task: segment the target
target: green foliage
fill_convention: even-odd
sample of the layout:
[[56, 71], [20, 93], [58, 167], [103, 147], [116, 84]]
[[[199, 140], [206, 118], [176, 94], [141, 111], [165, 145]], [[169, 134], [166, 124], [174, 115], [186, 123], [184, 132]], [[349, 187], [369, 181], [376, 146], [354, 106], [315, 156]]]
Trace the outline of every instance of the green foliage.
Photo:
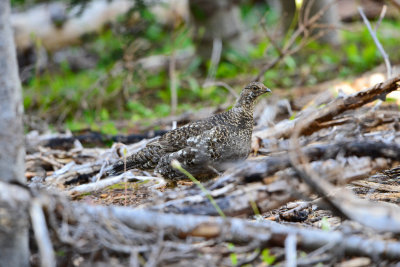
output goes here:
[[66, 251], [61, 249], [56, 251], [55, 250], [55, 255], [59, 257], [64, 257], [66, 255]]
[[327, 217], [323, 217], [321, 221], [321, 229], [325, 231], [329, 231], [331, 228], [331, 226], [329, 222], [328, 221]]
[[[51, 122], [61, 122], [72, 131], [87, 127], [107, 133], [117, 133], [114, 120], [124, 120], [143, 123], [153, 119], [169, 115], [171, 111], [171, 98], [169, 74], [167, 69], [157, 72], [140, 71], [136, 66], [128, 68], [125, 63], [127, 57], [134, 61], [141, 58], [153, 55], [170, 55], [175, 51], [185, 49], [195, 49], [189, 28], [184, 25], [179, 25], [166, 27], [157, 23], [153, 14], [139, 4], [132, 12], [138, 12], [140, 19], [131, 31], [125, 30], [126, 18], [121, 18], [117, 24], [106, 30], [90, 42], [85, 42], [84, 49], [99, 57], [96, 68], [75, 72], [65, 62], [56, 70], [48, 70], [30, 80], [24, 87], [24, 104], [25, 110]], [[271, 88], [288, 88], [298, 85], [310, 85], [339, 76], [344, 77], [358, 74], [372, 68], [383, 61], [365, 26], [351, 32], [342, 31], [343, 43], [339, 48], [312, 42], [295, 54], [287, 57], [276, 66], [264, 74], [264, 82]], [[243, 81], [250, 80], [259, 73], [260, 67], [280, 56], [266, 36], [259, 35], [257, 41], [250, 47], [248, 55], [243, 55], [233, 50], [224, 50], [219, 64], [216, 70], [216, 80], [225, 81], [239, 91], [239, 87], [243, 85]], [[183, 69], [177, 68], [175, 72], [177, 84], [178, 100], [178, 113], [203, 107], [225, 103], [229, 92], [217, 86], [202, 87], [207, 69], [207, 63], [196, 57]], [[260, 32], [259, 26], [261, 18], [266, 14], [266, 25], [272, 25], [279, 17], [264, 4], [245, 3], [241, 7], [241, 15], [247, 26]], [[394, 34], [400, 29], [400, 22], [382, 21], [378, 35], [392, 62], [399, 61], [398, 44], [398, 34]], [[24, 4], [25, 0], [12, 0], [13, 5]]]
[[11, 5], [12, 6], [16, 6], [25, 4], [25, 0], [12, 0], [10, 1]]
[[[230, 257], [231, 263], [232, 266], [236, 266], [238, 262], [237, 255], [236, 253], [230, 253]], [[235, 247], [234, 244], [230, 243], [228, 243], [227, 246], [230, 251], [233, 251]]]
[[262, 261], [267, 265], [265, 266], [269, 266], [271, 265], [275, 262], [276, 258], [275, 256], [271, 255], [269, 249], [264, 249], [261, 254], [261, 257]]

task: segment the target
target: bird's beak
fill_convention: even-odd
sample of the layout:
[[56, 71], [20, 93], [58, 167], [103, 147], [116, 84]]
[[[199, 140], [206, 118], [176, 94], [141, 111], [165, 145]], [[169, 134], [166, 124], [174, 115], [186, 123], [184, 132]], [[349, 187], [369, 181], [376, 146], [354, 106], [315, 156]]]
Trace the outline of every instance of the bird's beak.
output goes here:
[[264, 91], [265, 93], [270, 92], [272, 91], [268, 88], [266, 86], [265, 88], [264, 86]]

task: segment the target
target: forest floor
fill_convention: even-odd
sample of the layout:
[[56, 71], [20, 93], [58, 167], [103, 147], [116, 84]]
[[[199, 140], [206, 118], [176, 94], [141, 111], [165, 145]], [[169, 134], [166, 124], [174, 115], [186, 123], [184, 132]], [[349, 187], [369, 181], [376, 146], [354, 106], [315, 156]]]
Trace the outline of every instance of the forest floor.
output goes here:
[[[189, 181], [182, 181], [175, 187], [166, 187], [154, 174], [135, 170], [126, 176], [99, 178], [104, 166], [118, 159], [125, 146], [116, 143], [112, 148], [96, 147], [89, 148], [77, 136], [28, 134], [27, 175], [30, 186], [60, 191], [78, 203], [107, 206], [121, 206], [176, 214], [218, 216], [218, 212], [207, 197], [209, 193], [226, 216], [259, 222], [272, 221], [297, 229], [297, 249], [291, 252], [289, 233], [285, 241], [271, 240], [265, 243], [257, 239], [240, 242], [228, 241], [220, 236], [215, 238], [202, 234], [197, 235], [200, 239], [187, 238], [184, 242], [194, 254], [185, 254], [186, 248], [175, 248], [176, 258], [181, 259], [180, 266], [185, 266], [191, 258], [203, 266], [246, 266], [290, 265], [294, 260], [300, 266], [328, 265], [341, 266], [394, 266], [400, 259], [400, 250], [388, 251], [371, 250], [366, 244], [380, 240], [387, 248], [400, 245], [399, 235], [400, 223], [398, 216], [400, 197], [399, 169], [400, 153], [400, 93], [392, 91], [399, 87], [399, 76], [392, 81], [385, 81], [385, 67], [381, 66], [359, 77], [343, 80], [337, 79], [308, 87], [294, 88], [289, 91], [272, 88], [273, 96], [261, 100], [256, 107], [253, 152], [245, 163], [234, 166], [219, 177], [204, 184], [208, 193]], [[327, 233], [340, 233], [344, 236], [361, 238], [355, 249], [347, 239], [339, 242], [322, 244], [317, 240], [307, 242], [301, 231], [312, 228]], [[155, 262], [160, 265], [171, 266], [176, 263], [171, 253]], [[56, 146], [57, 141], [67, 137], [73, 139], [73, 144], [66, 150]], [[140, 149], [148, 140], [144, 139], [139, 142], [127, 145], [128, 154]], [[149, 262], [154, 249], [138, 251], [144, 262]], [[179, 235], [172, 238], [166, 234], [161, 240], [152, 240], [160, 246], [169, 240], [176, 241]], [[125, 265], [127, 258], [110, 253], [108, 257], [117, 258], [118, 264]], [[388, 93], [385, 103], [375, 99]], [[198, 119], [208, 114], [200, 112]], [[334, 247], [343, 244], [340, 250]], [[95, 256], [91, 261], [99, 260]]]

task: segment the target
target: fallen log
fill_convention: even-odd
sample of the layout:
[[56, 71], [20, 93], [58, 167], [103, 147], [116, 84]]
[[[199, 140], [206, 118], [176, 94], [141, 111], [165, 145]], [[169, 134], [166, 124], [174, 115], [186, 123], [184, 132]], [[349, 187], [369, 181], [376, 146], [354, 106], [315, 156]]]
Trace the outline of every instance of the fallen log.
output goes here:
[[[83, 252], [90, 246], [92, 252], [100, 248], [130, 254], [136, 248], [145, 252], [147, 246], [157, 241], [155, 233], [162, 233], [161, 238], [158, 242], [184, 240], [194, 250], [199, 239], [212, 239], [216, 242], [230, 242], [234, 244], [255, 243], [260, 248], [275, 246], [283, 247], [288, 237], [292, 237], [298, 248], [306, 250], [317, 249], [329, 244], [341, 250], [347, 256], [363, 256], [380, 259], [400, 260], [400, 242], [383, 240], [344, 233], [337, 231], [325, 231], [314, 229], [280, 225], [276, 223], [267, 221], [259, 222], [252, 222], [244, 219], [186, 215], [167, 214], [145, 210], [138, 210], [122, 207], [112, 207], [92, 206], [81, 203], [71, 203], [57, 196], [42, 192], [34, 192], [22, 186], [0, 182], [0, 203], [2, 207], [9, 207], [11, 213], [15, 212], [28, 214], [28, 207], [32, 204], [31, 215], [35, 215], [41, 208], [47, 219], [47, 226], [44, 220], [35, 220], [35, 230], [39, 230], [47, 236], [36, 235], [36, 242], [40, 244], [43, 253], [50, 245], [47, 241], [61, 242], [64, 246], [68, 244], [74, 250]], [[124, 233], [135, 233], [138, 237], [131, 239], [127, 239], [122, 236], [118, 229]], [[23, 208], [17, 210], [13, 208], [18, 206]], [[174, 248], [179, 250], [179, 245]]]
[[[228, 174], [220, 178], [215, 182], [211, 183], [207, 186], [210, 194], [223, 212], [225, 214], [229, 216], [251, 216], [265, 213], [280, 207], [288, 202], [301, 199], [307, 199], [310, 193], [302, 184], [298, 182], [300, 178], [293, 169], [287, 168], [276, 172], [271, 176], [256, 180], [240, 173]], [[335, 178], [335, 182], [340, 185], [345, 185], [351, 181], [363, 179], [380, 170], [387, 169], [389, 164], [383, 159], [374, 161], [367, 157], [358, 158], [354, 157], [347, 161], [346, 158], [327, 161], [313, 161], [310, 167], [317, 173], [322, 176], [326, 175], [328, 180], [330, 178]], [[144, 204], [142, 207], [152, 210], [170, 213], [205, 215], [218, 216], [218, 212], [206, 197], [206, 193], [197, 188], [189, 188], [183, 191], [180, 188], [174, 191], [165, 191], [162, 197], [165, 203], [157, 204], [160, 200]]]
[[[214, 198], [215, 202], [225, 215], [235, 217], [245, 217], [262, 213], [275, 209], [288, 202], [295, 200], [297, 195], [293, 193], [298, 184], [295, 181], [290, 183], [286, 180], [278, 180], [267, 185], [260, 183], [254, 183], [239, 187], [240, 186], [229, 185], [225, 187], [210, 191], [210, 195]], [[204, 192], [197, 192], [192, 195], [168, 201], [162, 204], [156, 205], [151, 205], [147, 204], [143, 207], [153, 211], [160, 211], [168, 213], [186, 214], [201, 215], [218, 216], [218, 212], [208, 199]], [[166, 197], [175, 193], [166, 193]]]
[[[303, 154], [307, 157], [309, 161], [333, 159], [340, 155], [346, 157], [352, 156], [377, 158], [381, 157], [397, 161], [400, 161], [400, 145], [395, 143], [386, 143], [379, 141], [373, 141], [361, 140], [355, 141], [351, 140], [349, 141], [344, 141], [335, 143], [311, 145], [301, 149]], [[292, 166], [290, 159], [287, 154], [280, 156], [273, 156], [253, 162], [245, 162], [242, 166], [238, 168], [237, 177], [244, 176], [246, 181], [253, 181], [262, 179], [264, 177], [274, 174], [275, 172]]]
[[130, 144], [136, 143], [144, 139], [148, 139], [163, 135], [168, 131], [162, 130], [150, 131], [146, 133], [140, 134], [118, 135], [112, 135], [104, 134], [99, 132], [88, 130], [90, 131], [81, 131], [84, 133], [74, 133], [73, 136], [59, 137], [53, 137], [42, 141], [39, 145], [50, 148], [55, 149], [59, 149], [68, 150], [73, 148], [77, 140], [83, 145], [91, 147], [92, 146], [98, 146], [102, 147], [107, 146], [115, 142], [123, 143], [127, 145]]

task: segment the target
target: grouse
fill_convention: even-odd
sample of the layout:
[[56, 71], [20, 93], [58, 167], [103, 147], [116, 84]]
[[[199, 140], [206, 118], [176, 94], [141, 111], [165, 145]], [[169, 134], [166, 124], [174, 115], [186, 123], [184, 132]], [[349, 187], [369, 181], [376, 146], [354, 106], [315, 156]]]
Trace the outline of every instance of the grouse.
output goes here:
[[212, 116], [203, 120], [193, 122], [170, 131], [165, 134], [158, 139], [149, 143], [142, 149], [136, 153], [127, 157], [124, 165], [124, 160], [120, 160], [110, 167], [108, 173], [114, 175], [118, 174], [126, 170], [135, 168], [144, 170], [151, 169], [155, 169], [155, 172], [161, 174], [165, 179], [174, 181], [186, 178], [182, 173], [171, 166], [171, 161], [176, 160], [188, 171], [197, 178], [202, 180], [216, 177], [219, 171], [224, 171], [228, 163], [246, 159], [250, 153], [251, 149], [251, 139], [254, 121], [253, 116], [254, 105], [257, 97], [267, 92], [272, 92], [265, 85], [259, 82], [250, 82], [242, 91], [233, 108], [227, 111]]

